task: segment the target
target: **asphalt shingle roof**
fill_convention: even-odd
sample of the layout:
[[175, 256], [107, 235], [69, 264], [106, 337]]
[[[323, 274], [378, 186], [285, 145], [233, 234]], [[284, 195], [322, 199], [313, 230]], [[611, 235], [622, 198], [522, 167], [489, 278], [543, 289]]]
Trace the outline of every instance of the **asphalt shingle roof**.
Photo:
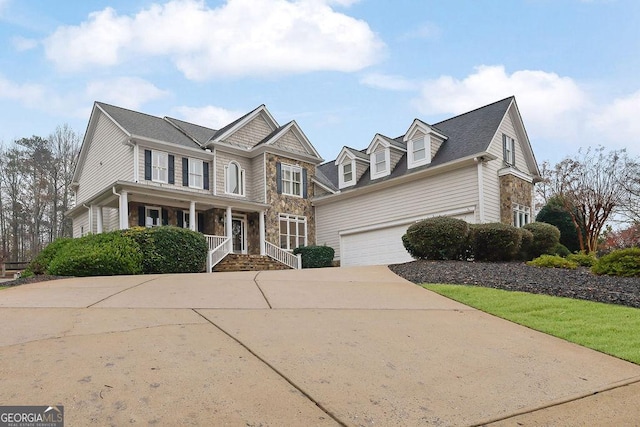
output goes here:
[[180, 145], [193, 148], [201, 148], [199, 145], [171, 124], [162, 118], [122, 108], [99, 102], [96, 103], [130, 134]]
[[[514, 97], [512, 96], [485, 106], [437, 123], [430, 126], [449, 138], [443, 142], [430, 164], [412, 169], [407, 169], [407, 154], [403, 155], [390, 175], [374, 180], [378, 182], [395, 178], [406, 174], [413, 173], [435, 166], [471, 156], [486, 151]], [[318, 166], [324, 177], [331, 181], [333, 188], [338, 189], [338, 168], [334, 160]], [[372, 183], [369, 172], [365, 172], [355, 186], [348, 188], [358, 188], [366, 186]], [[402, 145], [404, 134], [392, 140]], [[352, 152], [356, 152], [356, 150], [349, 148]]]
[[203, 145], [217, 132], [216, 130], [170, 117], [165, 117], [165, 120], [168, 120], [176, 126], [180, 128], [183, 132]]

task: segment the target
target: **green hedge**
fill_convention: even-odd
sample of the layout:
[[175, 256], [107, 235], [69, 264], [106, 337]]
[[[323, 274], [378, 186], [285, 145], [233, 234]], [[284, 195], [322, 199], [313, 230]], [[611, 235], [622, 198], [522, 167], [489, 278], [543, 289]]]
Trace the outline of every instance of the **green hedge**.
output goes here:
[[522, 234], [516, 227], [500, 223], [488, 223], [484, 224], [475, 224], [470, 227], [470, 239], [472, 252], [475, 259], [481, 261], [510, 261], [515, 260], [519, 253], [521, 246]]
[[534, 240], [534, 236], [532, 232], [526, 229], [522, 228], [518, 228], [518, 230], [521, 235], [521, 241], [518, 258], [521, 260], [526, 261], [533, 259], [531, 255], [531, 250]]
[[49, 274], [64, 276], [100, 276], [138, 274], [142, 272], [142, 253], [138, 244], [132, 239], [117, 232], [110, 232], [82, 237], [71, 241], [58, 251], [49, 264], [48, 270]]
[[412, 257], [418, 259], [447, 260], [454, 260], [461, 259], [465, 256], [468, 243], [469, 225], [464, 220], [448, 217], [441, 216], [423, 220], [411, 225], [402, 237], [403, 245]]
[[301, 246], [293, 250], [293, 255], [301, 254], [302, 262], [302, 268], [314, 268], [331, 267], [335, 252], [333, 248], [326, 246]]
[[596, 261], [592, 268], [592, 271], [597, 274], [602, 274], [615, 276], [634, 277], [640, 277], [640, 248], [629, 248], [614, 251], [602, 257]]
[[588, 254], [584, 252], [580, 252], [575, 254], [569, 254], [566, 258], [570, 260], [577, 263], [578, 265], [586, 267], [592, 267], [597, 261], [597, 256], [593, 253]]
[[169, 226], [151, 228], [137, 227], [121, 232], [126, 236], [130, 237], [138, 243], [143, 254], [142, 271], [147, 274], [161, 273], [177, 273], [202, 272], [205, 268], [208, 247], [205, 237], [200, 233], [187, 229]]
[[74, 240], [70, 238], [59, 238], [48, 244], [31, 262], [22, 274], [23, 277], [27, 277], [37, 275], [49, 274], [48, 270], [51, 262], [55, 257], [59, 251]]
[[556, 246], [560, 240], [560, 231], [556, 226], [542, 222], [533, 222], [523, 226], [523, 229], [530, 231], [533, 235], [533, 241], [528, 249], [528, 254], [530, 258], [535, 258], [545, 254], [553, 254]]
[[555, 268], [576, 269], [578, 265], [576, 262], [569, 260], [558, 255], [552, 255], [544, 254], [532, 260], [527, 262], [527, 265], [538, 267]]

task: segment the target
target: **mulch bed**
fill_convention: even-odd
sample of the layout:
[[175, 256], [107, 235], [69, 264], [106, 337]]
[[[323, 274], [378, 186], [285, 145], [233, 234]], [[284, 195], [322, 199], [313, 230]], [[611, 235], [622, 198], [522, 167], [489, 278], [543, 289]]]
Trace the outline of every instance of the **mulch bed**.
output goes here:
[[532, 267], [520, 262], [491, 263], [487, 262], [447, 261], [436, 261], [419, 260], [411, 262], [388, 266], [394, 273], [416, 284], [427, 283], [462, 284], [556, 296], [623, 305], [640, 309], [640, 277], [627, 278], [608, 276], [597, 276], [584, 267], [580, 267], [576, 270]]
[[36, 283], [40, 282], [60, 279], [69, 278], [64, 276], [42, 275], [37, 275], [39, 276], [34, 276], [16, 279], [9, 281], [0, 283], [0, 287], [10, 287], [15, 286], [32, 283]]

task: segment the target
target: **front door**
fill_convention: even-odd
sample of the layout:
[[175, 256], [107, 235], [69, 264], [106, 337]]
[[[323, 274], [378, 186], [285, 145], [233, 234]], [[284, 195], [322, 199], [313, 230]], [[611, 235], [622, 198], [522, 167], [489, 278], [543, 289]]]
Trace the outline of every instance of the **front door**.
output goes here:
[[246, 217], [232, 216], [232, 236], [233, 252], [235, 253], [246, 254]]

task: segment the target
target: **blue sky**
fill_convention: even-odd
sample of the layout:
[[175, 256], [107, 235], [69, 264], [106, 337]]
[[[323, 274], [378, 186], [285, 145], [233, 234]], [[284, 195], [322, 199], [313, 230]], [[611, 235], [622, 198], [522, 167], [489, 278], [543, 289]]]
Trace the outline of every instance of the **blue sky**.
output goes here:
[[377, 132], [392, 137], [403, 134], [416, 116], [430, 124], [515, 94], [537, 159], [555, 162], [576, 153], [579, 148], [601, 144], [611, 148], [627, 148], [633, 155], [640, 155], [640, 2], [636, 0], [393, 0], [200, 0], [95, 0], [53, 2], [49, 0], [0, 0], [0, 143], [33, 135], [46, 136], [64, 122], [80, 133], [84, 133], [93, 101], [97, 100], [160, 116], [166, 115], [217, 128], [264, 103], [281, 125], [295, 119], [324, 158], [331, 161], [344, 145], [365, 149]]

